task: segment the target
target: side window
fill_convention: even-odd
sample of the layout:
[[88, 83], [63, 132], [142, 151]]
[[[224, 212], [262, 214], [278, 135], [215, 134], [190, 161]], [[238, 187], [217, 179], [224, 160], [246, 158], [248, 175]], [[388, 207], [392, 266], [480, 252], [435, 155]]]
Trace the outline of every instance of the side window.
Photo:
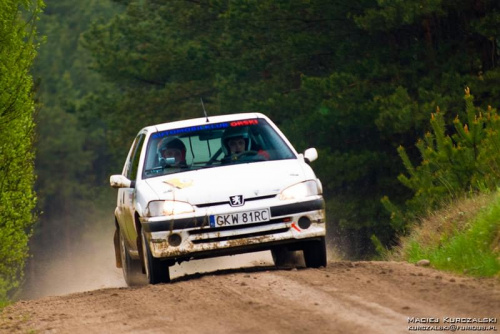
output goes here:
[[140, 134], [136, 139], [133, 145], [133, 146], [129, 161], [127, 163], [127, 167], [125, 172], [125, 176], [130, 180], [134, 180], [137, 178], [137, 174], [140, 157], [140, 155], [145, 136], [144, 134]]

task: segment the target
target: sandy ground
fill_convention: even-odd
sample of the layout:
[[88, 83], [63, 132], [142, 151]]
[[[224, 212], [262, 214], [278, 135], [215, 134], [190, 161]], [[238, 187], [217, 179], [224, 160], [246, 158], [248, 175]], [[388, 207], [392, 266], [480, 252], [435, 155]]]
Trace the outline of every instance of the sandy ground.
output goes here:
[[[500, 332], [500, 281], [496, 279], [476, 279], [452, 275], [405, 263], [391, 262], [329, 262], [328, 268], [312, 269], [277, 269], [270, 265], [269, 258], [265, 258], [245, 268], [221, 269], [204, 273], [174, 274], [172, 283], [129, 288], [125, 286], [19, 301], [0, 312], [0, 333], [249, 333], [381, 333], [448, 332], [454, 331], [461, 333]], [[194, 264], [190, 271], [202, 270]], [[485, 318], [489, 323], [473, 323]], [[431, 328], [426, 326], [449, 326]]]

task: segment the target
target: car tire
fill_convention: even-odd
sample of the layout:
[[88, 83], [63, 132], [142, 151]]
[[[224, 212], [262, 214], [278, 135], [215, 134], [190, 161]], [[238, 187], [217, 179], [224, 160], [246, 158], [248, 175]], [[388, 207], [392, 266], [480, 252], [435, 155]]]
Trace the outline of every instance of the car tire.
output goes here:
[[139, 259], [134, 259], [130, 256], [129, 249], [126, 244], [125, 239], [120, 229], [119, 232], [119, 238], [120, 254], [123, 273], [124, 279], [128, 286], [133, 286], [142, 285], [146, 283], [145, 276], [142, 272], [142, 267], [141, 263]]
[[275, 266], [279, 268], [282, 267], [294, 267], [298, 265], [299, 259], [298, 259], [295, 251], [291, 251], [287, 249], [288, 248], [281, 246], [276, 247], [271, 249], [271, 253]]
[[304, 244], [303, 250], [305, 263], [306, 267], [313, 268], [326, 267], [327, 263], [327, 256], [325, 239], [323, 236], [320, 240], [314, 241], [310, 241]]
[[144, 260], [145, 269], [147, 278], [150, 284], [169, 283], [170, 281], [169, 265], [157, 258], [153, 257], [150, 248], [143, 231], [141, 232], [142, 240], [142, 244]]

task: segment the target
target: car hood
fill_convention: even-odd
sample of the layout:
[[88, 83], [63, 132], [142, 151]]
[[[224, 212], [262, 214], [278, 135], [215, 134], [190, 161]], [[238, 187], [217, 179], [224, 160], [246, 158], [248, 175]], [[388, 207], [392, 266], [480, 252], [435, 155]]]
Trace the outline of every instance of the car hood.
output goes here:
[[305, 180], [305, 174], [301, 166], [300, 160], [286, 160], [241, 164], [188, 171], [144, 180], [160, 200], [171, 199], [188, 202], [194, 205], [225, 202], [229, 202], [229, 196], [242, 195], [247, 199], [257, 197], [275, 195], [287, 187]]

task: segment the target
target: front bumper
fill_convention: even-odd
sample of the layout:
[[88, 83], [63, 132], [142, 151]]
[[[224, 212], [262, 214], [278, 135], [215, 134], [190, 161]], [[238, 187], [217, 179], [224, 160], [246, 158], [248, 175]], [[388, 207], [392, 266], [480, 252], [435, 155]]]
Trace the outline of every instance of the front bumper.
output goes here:
[[[221, 214], [225, 209], [210, 212], [205, 210], [205, 215], [185, 218], [165, 220], [164, 217], [141, 218], [142, 227], [153, 256], [159, 258], [181, 261], [190, 259], [233, 254], [270, 249], [275, 245], [320, 238], [326, 235], [324, 202], [323, 198], [319, 197], [311, 200], [280, 205], [270, 206], [271, 217], [269, 221], [252, 224], [220, 227], [210, 227], [209, 218], [210, 214]], [[300, 227], [298, 221], [302, 218], [309, 220], [311, 225], [306, 228]], [[259, 203], [249, 206], [245, 210], [259, 209]], [[172, 245], [168, 240], [175, 234], [176, 245]]]

